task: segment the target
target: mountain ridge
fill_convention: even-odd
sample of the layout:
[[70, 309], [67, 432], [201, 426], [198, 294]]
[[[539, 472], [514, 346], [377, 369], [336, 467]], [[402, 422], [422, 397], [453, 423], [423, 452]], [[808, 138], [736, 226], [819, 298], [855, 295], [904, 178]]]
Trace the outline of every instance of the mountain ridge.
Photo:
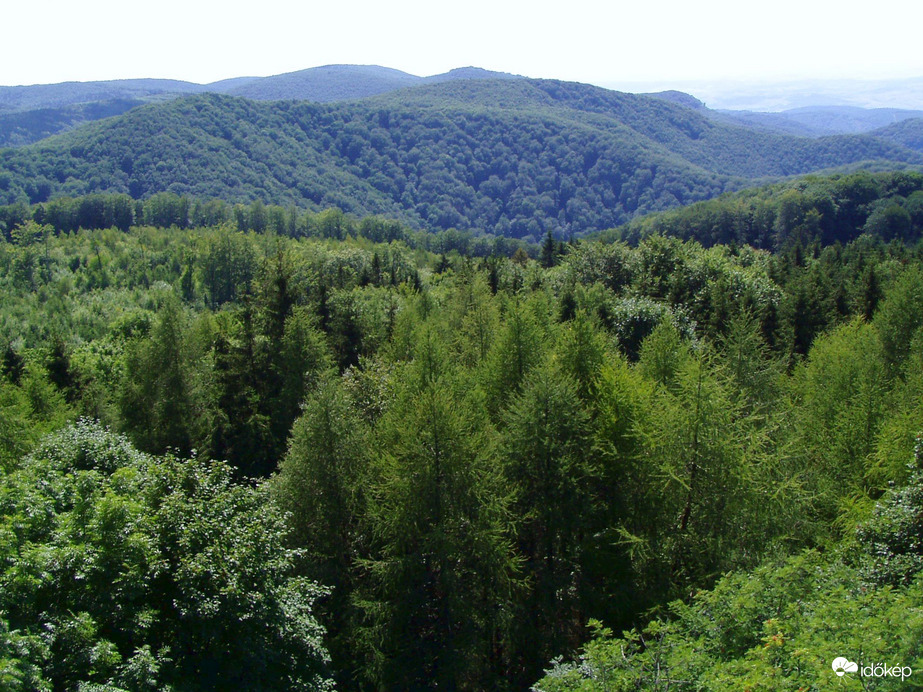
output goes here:
[[517, 79], [519, 76], [473, 67], [456, 68], [445, 73], [421, 77], [394, 69], [375, 65], [327, 65], [266, 77], [236, 77], [205, 84], [163, 79], [137, 79], [83, 82], [65, 82], [46, 85], [0, 86], [0, 146], [23, 146], [103, 117], [120, 114], [137, 105], [199, 93], [227, 94], [261, 101], [282, 100], [308, 100], [321, 103], [359, 99], [407, 87], [449, 81], [483, 79]]
[[[182, 80], [147, 78], [86, 81], [70, 81], [48, 84], [0, 86], [0, 114], [40, 108], [51, 108], [95, 101], [129, 97], [141, 98], [168, 94], [223, 93], [259, 100], [317, 100], [323, 102], [334, 100], [333, 93], [349, 90], [349, 84], [343, 85], [344, 80], [377, 80], [390, 89], [411, 85], [463, 79], [520, 78], [519, 76], [468, 66], [429, 76], [418, 76], [392, 68], [375, 65], [331, 64], [263, 77], [249, 76], [235, 77], [202, 84]], [[360, 98], [370, 94], [360, 83], [346, 98]], [[335, 83], [334, 91], [328, 93], [322, 89]], [[273, 96], [259, 96], [261, 91]]]
[[[127, 111], [129, 102], [135, 105], [197, 93], [222, 93], [258, 100], [308, 100], [325, 103], [363, 99], [406, 89], [451, 81], [494, 79], [526, 79], [520, 76], [473, 67], [456, 68], [444, 73], [422, 77], [391, 68], [374, 65], [332, 64], [265, 77], [243, 76], [203, 84], [167, 79], [130, 79], [8, 87], [0, 87], [0, 146], [23, 146], [94, 120]], [[868, 109], [845, 105], [804, 107], [772, 112], [709, 109], [700, 98], [681, 91], [669, 90], [643, 94], [690, 108], [724, 124], [742, 126], [763, 132], [808, 137], [867, 133], [894, 122], [923, 115], [923, 111], [892, 108]]]
[[26, 147], [0, 151], [0, 202], [40, 202], [56, 197], [108, 191], [144, 198], [162, 192], [248, 203], [255, 201], [317, 209], [335, 206], [357, 214], [382, 214], [428, 229], [469, 228], [517, 237], [539, 237], [550, 229], [567, 235], [616, 226], [642, 213], [667, 209], [774, 178], [848, 166], [894, 168], [923, 165], [923, 155], [893, 142], [863, 135], [815, 139], [777, 135], [719, 123], [692, 109], [659, 99], [574, 83], [524, 79], [446, 80], [347, 102], [322, 104], [305, 101], [260, 102], [222, 94], [198, 94], [145, 106]]

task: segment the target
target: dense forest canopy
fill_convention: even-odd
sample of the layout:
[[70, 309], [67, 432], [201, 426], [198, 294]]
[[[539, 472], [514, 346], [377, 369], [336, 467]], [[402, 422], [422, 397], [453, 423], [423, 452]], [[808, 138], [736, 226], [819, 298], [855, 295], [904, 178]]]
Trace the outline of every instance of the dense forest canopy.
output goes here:
[[[861, 175], [820, 178], [755, 191], [638, 223], [630, 240], [571, 240], [545, 233], [541, 246], [452, 231], [429, 237], [396, 222], [251, 202], [238, 205], [165, 193], [138, 202], [126, 194], [99, 194], [0, 207], [0, 682], [11, 689], [325, 689], [529, 689], [824, 689], [840, 681], [829, 666], [836, 655], [923, 669], [923, 614], [920, 610], [921, 460], [917, 436], [923, 428], [923, 258], [915, 209], [919, 175]], [[751, 203], [765, 209], [774, 234], [792, 198], [799, 213], [784, 234], [727, 240], [702, 221], [673, 237], [657, 231]], [[900, 232], [872, 220], [893, 206], [907, 214]], [[874, 689], [906, 689], [901, 680], [882, 679]]]
[[626, 94], [581, 84], [531, 79], [450, 79], [353, 101], [325, 104], [302, 101], [259, 102], [220, 94], [199, 94], [147, 105], [26, 147], [0, 151], [0, 203], [43, 203], [62, 197], [105, 192], [127, 194], [138, 201], [165, 192], [202, 199], [217, 198], [233, 203], [292, 206], [318, 211], [334, 206], [358, 215], [380, 214], [426, 230], [463, 229], [537, 241], [549, 230], [567, 236], [620, 225], [639, 215], [707, 199], [764, 179], [846, 167], [898, 169], [923, 165], [923, 159], [906, 138], [848, 135], [814, 138], [789, 136], [718, 121], [686, 106], [650, 96]]
[[857, 172], [852, 174], [832, 176], [811, 176], [767, 187], [749, 189], [660, 214], [653, 214], [600, 234], [601, 239], [618, 238], [633, 243], [650, 234], [661, 234], [686, 239], [693, 239], [707, 246], [718, 244], [746, 244], [754, 247], [779, 250], [795, 245], [847, 243], [866, 233], [888, 241], [896, 239], [914, 242], [923, 235], [923, 175], [912, 172], [882, 173]]

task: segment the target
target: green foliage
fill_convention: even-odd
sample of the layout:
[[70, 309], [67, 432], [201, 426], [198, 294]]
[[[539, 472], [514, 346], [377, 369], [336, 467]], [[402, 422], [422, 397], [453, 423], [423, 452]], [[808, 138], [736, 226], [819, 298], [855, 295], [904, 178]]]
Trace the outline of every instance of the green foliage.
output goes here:
[[[499, 235], [538, 240], [549, 232], [568, 234], [614, 227], [638, 215], [707, 199], [756, 179], [799, 174], [874, 161], [891, 168], [921, 163], [920, 154], [897, 143], [866, 135], [814, 139], [773, 134], [720, 123], [694, 110], [655, 98], [554, 81], [520, 80], [457, 80], [349, 103], [323, 104], [307, 101], [256, 102], [215, 94], [201, 94], [143, 106], [109, 120], [97, 122], [43, 143], [0, 153], [1, 203], [54, 204], [58, 198], [111, 192], [146, 201], [137, 222], [184, 228], [194, 210], [181, 198], [220, 199], [241, 205], [232, 215], [249, 218], [239, 229], [260, 231], [285, 225], [285, 217], [264, 204], [320, 210], [334, 206], [351, 213], [385, 215], [425, 229], [479, 229]], [[721, 227], [712, 242], [743, 240]], [[735, 228], [747, 228], [746, 215]]]
[[815, 509], [822, 518], [833, 519], [841, 508], [827, 504], [835, 498], [843, 499], [854, 493], [861, 493], [877, 433], [886, 415], [888, 384], [881, 343], [874, 329], [859, 319], [827, 333], [815, 342], [806, 361], [796, 372], [792, 383], [795, 389], [798, 433], [798, 449], [802, 450], [805, 482], [813, 489], [816, 499]]
[[915, 334], [923, 327], [923, 274], [918, 267], [911, 267], [901, 274], [885, 300], [880, 306], [875, 318], [875, 324], [881, 335], [884, 356], [889, 367], [893, 369], [899, 369], [911, 350]]
[[[721, 369], [704, 357], [688, 355], [668, 370], [670, 378], [654, 380], [658, 385], [633, 431], [639, 438], [639, 472], [645, 474], [642, 483], [652, 495], [637, 498], [638, 510], [628, 521], [626, 529], [643, 547], [635, 561], [642, 583], [655, 592], [678, 592], [692, 582], [701, 584], [734, 564], [746, 564], [762, 552], [784, 525], [779, 516], [775, 526], [766, 526], [759, 515], [768, 509], [764, 495], [769, 479], [760, 478], [759, 468], [764, 440], [758, 425], [735, 400]], [[779, 499], [770, 500], [772, 509], [781, 509]]]
[[432, 345], [422, 344], [419, 361], [409, 366], [408, 378], [378, 425], [379, 454], [373, 461], [366, 530], [372, 537], [372, 554], [363, 564], [369, 582], [358, 591], [356, 604], [364, 616], [357, 641], [366, 658], [364, 673], [376, 686], [410, 688], [437, 685], [468, 689], [482, 688], [504, 671], [513, 598], [518, 580], [509, 498], [496, 464], [496, 449], [482, 399], [466, 388], [472, 384], [449, 372], [433, 372], [425, 353]]
[[591, 490], [599, 473], [585, 453], [589, 440], [588, 417], [581, 404], [574, 381], [546, 366], [538, 366], [523, 382], [522, 391], [512, 399], [504, 415], [503, 448], [503, 472], [514, 494], [514, 508], [521, 521], [518, 533], [519, 549], [524, 559], [523, 568], [532, 592], [524, 599], [516, 617], [517, 647], [527, 662], [547, 660], [553, 653], [577, 642], [583, 625], [579, 597], [584, 541], [592, 531], [594, 510]]
[[910, 172], [880, 173], [860, 172], [826, 177], [813, 176], [768, 187], [741, 191], [672, 211], [637, 219], [608, 234], [627, 240], [635, 240], [657, 233], [684, 239], [693, 239], [707, 246], [719, 244], [748, 244], [760, 248], [783, 250], [799, 243], [805, 247], [815, 239], [826, 244], [850, 242], [864, 232], [875, 235], [886, 241], [896, 238], [907, 240], [919, 238], [923, 229], [917, 212], [923, 176]]
[[132, 436], [140, 447], [155, 453], [163, 453], [170, 448], [187, 452], [191, 449], [192, 435], [189, 427], [193, 420], [193, 403], [191, 397], [189, 368], [202, 358], [190, 350], [185, 342], [184, 310], [178, 300], [172, 298], [167, 301], [159, 313], [157, 321], [146, 339], [132, 342], [125, 356], [124, 386], [119, 398], [119, 408], [124, 430]]
[[[302, 559], [310, 576], [334, 589], [333, 596], [325, 610], [328, 629], [334, 639], [344, 637], [356, 558], [359, 547], [357, 535], [359, 518], [362, 514], [368, 462], [367, 428], [352, 406], [343, 381], [330, 377], [321, 381], [305, 403], [301, 415], [293, 426], [289, 448], [273, 481], [273, 490], [281, 507], [288, 513], [292, 544], [302, 550]], [[336, 641], [338, 646], [331, 647], [338, 668], [345, 671], [349, 666], [349, 660], [337, 660], [343, 641]]]
[[646, 378], [663, 386], [672, 389], [677, 383], [677, 376], [679, 372], [686, 364], [691, 356], [688, 345], [682, 342], [680, 334], [674, 325], [666, 320], [659, 323], [642, 343], [639, 361], [639, 369]]
[[915, 457], [910, 466], [910, 476], [906, 485], [899, 489], [893, 489], [876, 504], [872, 517], [858, 528], [857, 535], [863, 554], [861, 562], [863, 576], [878, 583], [895, 584], [909, 584], [923, 569], [923, 436], [916, 439]]
[[[879, 665], [906, 667], [916, 673], [921, 664], [920, 638], [923, 633], [923, 615], [920, 611], [921, 580], [902, 590], [860, 588], [855, 570], [840, 563], [825, 563], [817, 554], [805, 553], [778, 564], [769, 564], [749, 573], [734, 573], [723, 578], [712, 591], [698, 593], [689, 604], [672, 603], [670, 617], [614, 638], [610, 630], [600, 630], [575, 663], [557, 662], [534, 688], [543, 692], [571, 690], [762, 690], [845, 689], [903, 690], [915, 684], [911, 677], [873, 677], [860, 671]], [[860, 670], [839, 679], [830, 665], [840, 655], [858, 663]]]
[[485, 386], [488, 396], [488, 404], [498, 409], [513, 395], [520, 390], [523, 382], [531, 369], [541, 362], [542, 348], [540, 327], [535, 317], [523, 306], [514, 303], [509, 309], [509, 319], [494, 339], [487, 356], [487, 363], [483, 371], [487, 379]]
[[721, 340], [721, 357], [736, 394], [737, 401], [745, 406], [750, 412], [770, 415], [776, 411], [781, 390], [783, 368], [780, 360], [774, 357], [760, 329], [760, 325], [750, 311], [744, 311], [735, 316], [728, 327], [726, 336]]
[[[877, 504], [874, 514], [834, 553], [806, 552], [780, 561], [771, 561], [753, 571], [728, 573], [709, 591], [699, 591], [687, 602], [672, 602], [668, 615], [615, 639], [611, 630], [599, 628], [576, 663], [556, 662], [534, 689], [542, 691], [660, 689], [759, 690], [842, 689], [907, 689], [914, 684], [912, 675], [923, 662], [923, 613], [921, 609], [920, 510], [922, 506], [920, 466], [923, 443], [918, 439], [911, 479], [905, 487], [892, 490]], [[859, 664], [859, 670], [840, 680], [830, 667], [834, 659], [842, 655]], [[901, 674], [881, 675], [874, 666], [901, 667]]]
[[[203, 678], [185, 658], [202, 649], [229, 675], [281, 666], [273, 628], [293, 575], [330, 587], [310, 608], [310, 619], [325, 627], [332, 674], [340, 688], [524, 688], [557, 656], [572, 657], [588, 636], [591, 618], [616, 631], [636, 629], [623, 642], [626, 658], [604, 638], [587, 645], [647, 687], [658, 660], [685, 670], [702, 690], [796, 680], [797, 657], [764, 645], [779, 632], [763, 622], [786, 616], [785, 636], [816, 637], [824, 617], [841, 617], [831, 600], [803, 613], [780, 612], [781, 593], [807, 605], [815, 588], [848, 589], [867, 612], [887, 615], [914, 595], [916, 496], [900, 486], [917, 475], [906, 467], [923, 406], [923, 339], [915, 319], [920, 253], [898, 238], [888, 244], [867, 234], [843, 246], [795, 239], [783, 253], [651, 236], [636, 246], [575, 241], [543, 268], [538, 248], [451, 230], [428, 238], [381, 218], [360, 221], [336, 209], [316, 214], [276, 206], [189, 203], [167, 194], [155, 204], [217, 219], [217, 226], [66, 231], [27, 217], [15, 224], [15, 242], [0, 242], [0, 452], [5, 503], [22, 491], [0, 540], [10, 598], [0, 602], [0, 672], [28, 687], [86, 685], [183, 689]], [[36, 465], [46, 452], [29, 454], [43, 433], [59, 429], [79, 414], [96, 417], [146, 452], [193, 458], [148, 457], [88, 423], [63, 435], [108, 439], [90, 457], [116, 447], [134, 461], [63, 473]], [[861, 205], [877, 202], [881, 179], [859, 176], [828, 183], [849, 187], [839, 198], [850, 224], [866, 224]], [[735, 656], [714, 663], [706, 645], [688, 645], [686, 617], [704, 632], [716, 617]], [[786, 198], [786, 234], [825, 224], [794, 193]], [[842, 566], [833, 557], [858, 524], [866, 532]], [[912, 198], [915, 178], [894, 176], [889, 192]], [[789, 561], [806, 548], [823, 549], [823, 558]], [[713, 586], [730, 605], [700, 601]], [[645, 631], [653, 613], [668, 619]]]
[[256, 267], [255, 253], [252, 241], [240, 232], [234, 232], [228, 228], [222, 228], [219, 232], [210, 236], [201, 260], [201, 272], [203, 284], [211, 307], [215, 308], [227, 302], [234, 301], [247, 286], [254, 276]]
[[235, 684], [264, 690], [282, 687], [326, 688], [322, 631], [312, 615], [312, 602], [322, 593], [315, 584], [292, 576], [294, 554], [283, 546], [286, 532], [282, 514], [269, 502], [265, 490], [232, 485], [227, 466], [194, 459], [148, 457], [96, 424], [83, 421], [46, 439], [2, 481], [3, 551], [0, 608], [6, 615], [2, 642], [17, 649], [11, 668], [27, 688], [75, 689], [87, 683], [151, 690], [180, 685], [186, 689], [211, 689]]

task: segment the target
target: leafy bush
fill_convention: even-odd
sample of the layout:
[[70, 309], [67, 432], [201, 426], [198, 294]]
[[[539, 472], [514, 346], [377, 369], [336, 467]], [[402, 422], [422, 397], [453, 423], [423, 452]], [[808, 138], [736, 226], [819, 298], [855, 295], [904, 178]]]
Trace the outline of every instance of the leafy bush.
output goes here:
[[226, 465], [198, 460], [148, 456], [94, 422], [83, 420], [45, 439], [0, 486], [0, 681], [24, 689], [84, 689], [88, 683], [136, 690], [173, 689], [327, 689], [322, 631], [312, 615], [313, 602], [323, 592], [317, 585], [292, 576], [294, 554], [284, 547], [284, 519], [261, 487], [234, 486]]
[[862, 548], [861, 571], [864, 576], [876, 583], [900, 585], [910, 583], [923, 568], [923, 437], [917, 437], [914, 462], [910, 466], [911, 473], [908, 483], [901, 489], [892, 491], [876, 505], [871, 519], [858, 528], [857, 537]]

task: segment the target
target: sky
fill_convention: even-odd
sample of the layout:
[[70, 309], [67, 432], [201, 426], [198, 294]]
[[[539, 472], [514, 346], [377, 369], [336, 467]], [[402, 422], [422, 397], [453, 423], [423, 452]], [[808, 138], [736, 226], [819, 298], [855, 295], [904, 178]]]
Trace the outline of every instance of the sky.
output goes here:
[[6, 29], [0, 45], [0, 86], [145, 77], [169, 78], [204, 83], [237, 76], [267, 76], [328, 64], [377, 64], [424, 76], [470, 65], [528, 76], [578, 81], [635, 91], [704, 82], [732, 81], [754, 83], [799, 79], [923, 77], [923, 57], [918, 38], [923, 3], [904, 0], [878, 0], [873, 4], [823, 0], [776, 0], [756, 3], [737, 0], [635, 0], [627, 2], [469, 0], [453, 4], [416, 0], [342, 0], [338, 2], [263, 0], [259, 2], [176, 0], [132, 3], [121, 0], [7, 0], [1, 14]]

